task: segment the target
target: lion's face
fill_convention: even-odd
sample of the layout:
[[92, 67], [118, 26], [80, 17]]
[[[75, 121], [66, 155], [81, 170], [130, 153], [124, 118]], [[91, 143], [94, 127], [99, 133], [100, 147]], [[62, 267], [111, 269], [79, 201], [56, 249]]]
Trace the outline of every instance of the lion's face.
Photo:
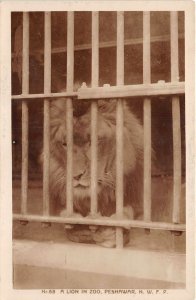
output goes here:
[[[90, 116], [90, 112], [87, 112], [85, 115], [78, 118], [74, 118], [73, 123], [74, 124], [73, 129], [74, 134], [73, 139], [73, 190], [74, 196], [82, 198], [90, 196], [90, 173], [91, 153], [91, 149]], [[105, 121], [101, 115], [98, 118], [98, 124], [102, 125], [98, 127], [98, 168], [97, 172], [98, 182], [98, 191], [99, 193], [104, 186], [114, 187], [115, 181], [115, 142], [114, 131]], [[62, 127], [63, 131], [61, 137], [61, 141], [59, 141], [59, 155], [61, 151], [61, 159], [59, 156], [61, 163], [61, 167], [66, 171], [66, 157], [67, 153], [66, 132], [66, 128]], [[66, 174], [63, 175], [66, 177]]]
[[[97, 130], [98, 148], [98, 168], [97, 172], [98, 188], [98, 194], [100, 198], [109, 193], [111, 197], [115, 198], [116, 158], [116, 101], [114, 100], [109, 103], [105, 101], [99, 100], [98, 105], [98, 126]], [[74, 116], [73, 123], [73, 192], [75, 203], [89, 200], [91, 179], [90, 175], [91, 159], [91, 114], [89, 108], [85, 113], [81, 115]], [[66, 202], [66, 186], [67, 144], [66, 121], [66, 100], [62, 99], [53, 101], [51, 112], [51, 155], [50, 168], [51, 188], [55, 198], [60, 198], [62, 204]], [[141, 133], [142, 135], [142, 127], [126, 106], [125, 112], [124, 141], [124, 172], [125, 176], [133, 172], [137, 164], [142, 146]], [[131, 135], [131, 129], [130, 127], [132, 123], [136, 123], [135, 133]]]

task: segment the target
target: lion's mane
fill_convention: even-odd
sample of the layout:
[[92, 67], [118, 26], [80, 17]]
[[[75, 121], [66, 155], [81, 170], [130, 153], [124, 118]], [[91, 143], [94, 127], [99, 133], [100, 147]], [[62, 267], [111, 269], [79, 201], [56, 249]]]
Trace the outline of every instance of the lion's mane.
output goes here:
[[[116, 155], [115, 139], [116, 125], [116, 100], [98, 100], [98, 200], [98, 209], [102, 216], [109, 216], [115, 212], [115, 183], [116, 169], [115, 161]], [[123, 105], [124, 117], [124, 128], [123, 132], [124, 138], [124, 206], [129, 205], [133, 207], [135, 219], [142, 211], [142, 198], [143, 176], [142, 172], [143, 166], [143, 128], [136, 116], [131, 111], [125, 101]], [[58, 214], [61, 210], [66, 208], [66, 99], [59, 99], [51, 101], [51, 109], [50, 122], [51, 126], [50, 159], [50, 205], [52, 214]], [[84, 164], [85, 173], [90, 183], [90, 159], [88, 154], [90, 146], [90, 104], [84, 101], [80, 104], [79, 102], [73, 104], [74, 108], [73, 130], [74, 132], [74, 143], [77, 149], [73, 154], [73, 169], [77, 174], [78, 165]], [[74, 210], [84, 216], [88, 214], [90, 210], [90, 198], [89, 189], [74, 189]]]

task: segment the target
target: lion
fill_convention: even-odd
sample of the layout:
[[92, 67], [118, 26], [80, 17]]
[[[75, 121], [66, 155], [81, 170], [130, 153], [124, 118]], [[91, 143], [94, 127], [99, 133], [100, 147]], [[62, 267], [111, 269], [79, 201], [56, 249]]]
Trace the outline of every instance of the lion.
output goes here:
[[[98, 196], [98, 214], [102, 216], [115, 216], [116, 208], [115, 196], [116, 184], [116, 106], [117, 100], [97, 100], [98, 110], [98, 126], [97, 130], [98, 136], [98, 168], [97, 172]], [[123, 133], [124, 145], [123, 149], [124, 161], [124, 217], [137, 219], [142, 213], [143, 161], [143, 128], [139, 120], [131, 110], [125, 101], [123, 101], [124, 121]], [[91, 118], [90, 101], [85, 101], [73, 100], [73, 204], [74, 213], [84, 217], [90, 213], [90, 163], [91, 137], [90, 126]], [[66, 158], [67, 147], [66, 140], [66, 99], [61, 98], [51, 101], [50, 120], [50, 130], [51, 134], [50, 143], [50, 200], [51, 214], [64, 216], [66, 213]], [[103, 227], [91, 232], [90, 239], [89, 234], [90, 230], [83, 228], [85, 226], [77, 225], [74, 228], [68, 231], [68, 238], [74, 241], [82, 242], [91, 241], [106, 247], [115, 247], [115, 229]], [[128, 233], [125, 229], [124, 240], [125, 244], [128, 240]]]

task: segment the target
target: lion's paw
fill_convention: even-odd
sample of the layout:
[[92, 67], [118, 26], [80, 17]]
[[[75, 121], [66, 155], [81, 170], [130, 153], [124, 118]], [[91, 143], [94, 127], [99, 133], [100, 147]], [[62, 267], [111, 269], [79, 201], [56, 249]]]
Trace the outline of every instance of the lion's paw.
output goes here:
[[[116, 228], [112, 227], [99, 226], [97, 230], [95, 226], [90, 226], [95, 228], [90, 228], [90, 229], [83, 225], [73, 225], [75, 226], [71, 229], [67, 229], [67, 235], [68, 239], [74, 242], [81, 243], [95, 243], [100, 246], [108, 248], [114, 248], [116, 245]], [[123, 210], [123, 218], [126, 219], [133, 219], [134, 212], [131, 206], [126, 206]], [[123, 232], [123, 241], [124, 245], [128, 243], [129, 241], [129, 230], [124, 229]], [[65, 209], [61, 211], [60, 216], [63, 217], [68, 217], [69, 215], [66, 209]], [[82, 216], [78, 213], [73, 213], [72, 216], [76, 217], [80, 217]], [[112, 214], [110, 218], [116, 218], [116, 214]], [[99, 212], [96, 216], [97, 218], [101, 216]]]
[[[102, 246], [102, 247], [113, 248], [116, 246], [116, 229], [112, 227], [100, 227], [96, 232], [92, 233], [93, 240], [94, 240], [96, 244]], [[123, 233], [123, 243], [124, 245], [128, 243], [129, 241], [129, 230], [124, 230]]]
[[92, 233], [93, 241], [94, 239], [95, 243], [103, 247], [111, 248], [115, 247], [116, 241], [115, 229], [110, 227], [106, 228], [104, 227], [100, 227], [96, 232]]
[[85, 228], [82, 226], [78, 226], [80, 225], [76, 226], [72, 229], [70, 229], [66, 231], [67, 235], [67, 238], [71, 241], [79, 243], [94, 243], [93, 238], [92, 240], [92, 235], [91, 231], [87, 228]]

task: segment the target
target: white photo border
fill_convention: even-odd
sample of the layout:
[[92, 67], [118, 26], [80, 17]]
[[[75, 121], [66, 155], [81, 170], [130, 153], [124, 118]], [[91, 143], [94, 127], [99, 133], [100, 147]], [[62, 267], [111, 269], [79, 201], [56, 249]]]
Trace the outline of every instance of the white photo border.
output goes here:
[[[4, 300], [40, 299], [50, 297], [62, 299], [65, 295], [48, 295], [41, 294], [40, 290], [19, 290], [13, 289], [12, 276], [13, 278], [12, 267], [12, 173], [11, 128], [11, 12], [16, 11], [65, 11], [69, 10], [74, 11], [101, 11], [108, 10], [112, 11], [121, 10], [125, 11], [129, 10], [140, 11], [185, 11], [185, 94], [186, 98], [185, 105], [186, 133], [186, 212], [187, 231], [186, 246], [187, 251], [186, 258], [186, 290], [168, 290], [167, 295], [134, 295], [134, 299], [148, 299], [153, 296], [156, 299], [194, 299], [194, 285], [195, 281], [194, 277], [195, 261], [194, 253], [195, 251], [195, 230], [196, 226], [195, 219], [195, 149], [195, 117], [196, 113], [195, 106], [195, 53], [194, 2], [190, 0], [178, 1], [91, 1], [83, 1], [5, 1], [0, 3], [0, 199], [0, 226], [1, 245], [0, 252], [1, 283], [0, 290], [0, 297]], [[130, 295], [98, 295], [94, 296], [85, 294], [84, 296], [76, 294], [77, 295], [66, 295], [68, 300], [69, 298], [80, 299], [83, 297], [90, 300], [93, 297], [97, 299], [113, 299], [117, 296], [118, 298], [129, 299], [133, 297]]]

